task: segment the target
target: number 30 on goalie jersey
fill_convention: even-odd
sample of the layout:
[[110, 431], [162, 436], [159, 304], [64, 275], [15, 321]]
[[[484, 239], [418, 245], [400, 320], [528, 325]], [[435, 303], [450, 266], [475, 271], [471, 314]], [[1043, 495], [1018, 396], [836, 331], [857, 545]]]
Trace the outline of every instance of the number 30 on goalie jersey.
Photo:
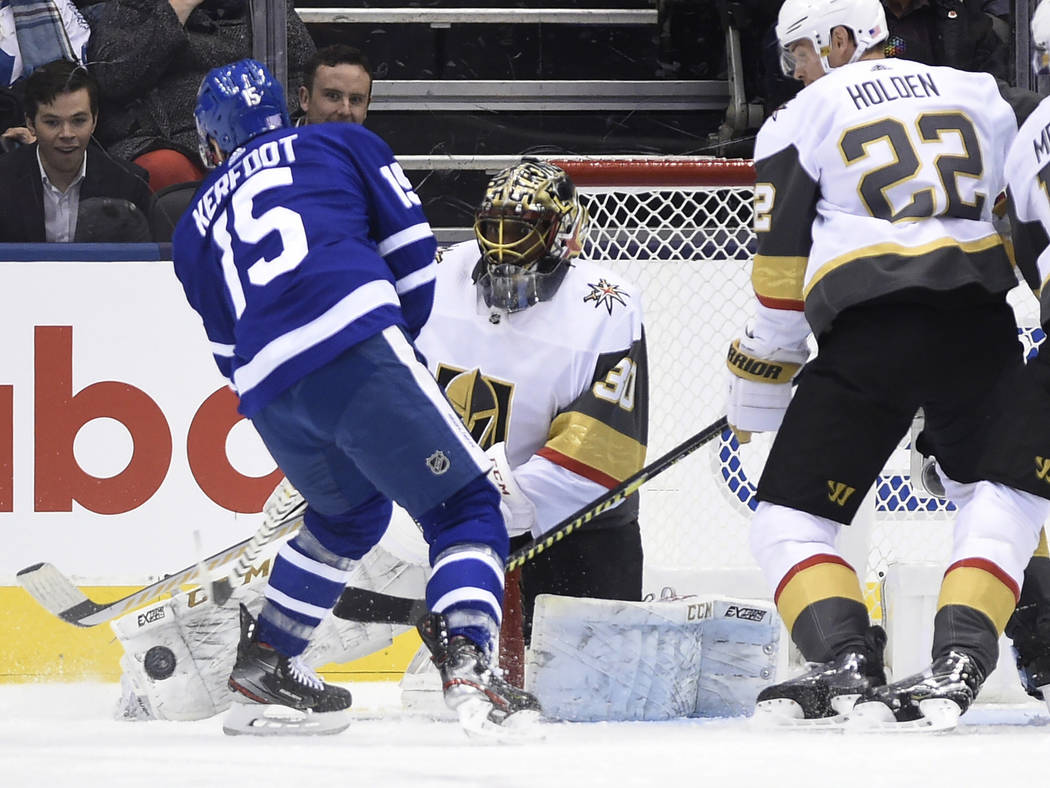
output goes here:
[[756, 141], [755, 232], [759, 236], [752, 281], [760, 302], [773, 309], [804, 310], [815, 333], [825, 328], [840, 308], [905, 287], [947, 289], [977, 280], [994, 290], [1008, 283], [1009, 261], [992, 221], [992, 206], [1004, 186], [1003, 169], [1007, 150], [1017, 131], [1016, 119], [991, 76], [891, 59], [862, 61], [838, 68], [811, 84], [765, 122]]

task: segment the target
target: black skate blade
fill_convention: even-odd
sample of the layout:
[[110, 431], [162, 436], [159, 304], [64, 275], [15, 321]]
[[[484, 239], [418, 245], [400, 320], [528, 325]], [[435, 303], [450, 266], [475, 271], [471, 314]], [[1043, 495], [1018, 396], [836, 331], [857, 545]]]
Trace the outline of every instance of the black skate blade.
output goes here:
[[765, 729], [772, 728], [785, 728], [799, 730], [840, 730], [848, 718], [844, 715], [838, 712], [832, 716], [806, 719], [800, 704], [789, 698], [775, 698], [757, 702], [751, 721], [752, 726]]
[[235, 701], [223, 719], [223, 732], [228, 735], [281, 736], [297, 736], [330, 735], [340, 733], [350, 725], [350, 718], [347, 711], [316, 713], [299, 711], [285, 706], [277, 705], [242, 703]]
[[936, 733], [955, 729], [962, 713], [961, 707], [953, 701], [945, 698], [931, 698], [919, 702], [919, 709], [922, 715], [918, 720], [898, 721], [889, 706], [879, 701], [872, 701], [856, 704], [850, 714], [845, 727], [850, 732], [868, 733], [872, 732], [885, 733]]

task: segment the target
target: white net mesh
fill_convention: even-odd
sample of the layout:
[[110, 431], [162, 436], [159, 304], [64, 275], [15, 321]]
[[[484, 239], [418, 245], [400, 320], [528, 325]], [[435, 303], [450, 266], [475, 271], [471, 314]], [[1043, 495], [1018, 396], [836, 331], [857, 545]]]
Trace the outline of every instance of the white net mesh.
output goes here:
[[[673, 186], [645, 185], [647, 167], [657, 185], [665, 178], [660, 162], [635, 162], [605, 162], [578, 172], [571, 162], [558, 162], [573, 174], [592, 221], [583, 256], [598, 260], [640, 285], [645, 313], [651, 384], [649, 458], [650, 462], [724, 414], [726, 350], [754, 309], [749, 267], [753, 248], [751, 187], [740, 184], [740, 162], [710, 159], [679, 163]], [[728, 433], [649, 482], [640, 494], [646, 567], [691, 570], [755, 568], [746, 542], [754, 491], [771, 439], [761, 434], [743, 448]], [[946, 502], [919, 494], [911, 483], [910, 438], [906, 436], [877, 481], [874, 497], [874, 525], [868, 542], [866, 571], [857, 567], [873, 590], [889, 562], [902, 557], [910, 561], [946, 561], [951, 547], [951, 510]], [[1027, 349], [1042, 340], [1035, 301], [1021, 287], [1013, 295]], [[633, 182], [626, 186], [602, 184], [604, 171], [611, 183]]]

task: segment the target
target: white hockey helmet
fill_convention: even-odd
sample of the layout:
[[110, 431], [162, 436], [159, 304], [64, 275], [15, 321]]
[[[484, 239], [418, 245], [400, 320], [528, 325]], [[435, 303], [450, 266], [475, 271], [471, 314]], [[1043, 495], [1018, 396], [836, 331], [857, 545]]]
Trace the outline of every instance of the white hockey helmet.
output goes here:
[[1032, 55], [1034, 69], [1037, 74], [1044, 75], [1050, 74], [1050, 0], [1042, 0], [1032, 15], [1030, 26], [1035, 50]]
[[831, 37], [833, 29], [840, 26], [846, 27], [852, 34], [857, 47], [850, 61], [854, 62], [889, 35], [884, 8], [880, 0], [785, 0], [779, 11], [776, 27], [776, 33], [781, 49], [781, 68], [786, 75], [793, 76], [795, 63], [789, 47], [802, 39], [810, 40], [826, 72], [832, 69], [827, 60], [831, 50]]

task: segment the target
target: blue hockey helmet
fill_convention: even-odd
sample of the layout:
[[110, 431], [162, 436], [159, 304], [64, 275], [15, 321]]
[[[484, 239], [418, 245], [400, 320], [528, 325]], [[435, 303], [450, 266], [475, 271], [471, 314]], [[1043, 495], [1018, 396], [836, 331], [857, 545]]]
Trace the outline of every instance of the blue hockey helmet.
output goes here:
[[213, 69], [205, 76], [199, 89], [194, 113], [198, 134], [200, 157], [209, 169], [219, 164], [207, 142], [213, 139], [226, 156], [261, 133], [291, 126], [283, 88], [262, 63], [248, 58]]

